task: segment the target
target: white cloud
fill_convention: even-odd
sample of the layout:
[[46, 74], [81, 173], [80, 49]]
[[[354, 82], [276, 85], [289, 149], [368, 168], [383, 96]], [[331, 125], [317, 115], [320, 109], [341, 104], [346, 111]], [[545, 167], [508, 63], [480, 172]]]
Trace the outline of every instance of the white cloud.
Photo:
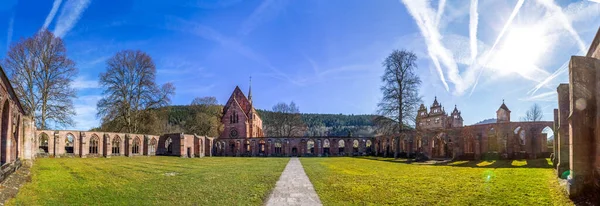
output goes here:
[[90, 4], [91, 0], [68, 0], [62, 8], [54, 29], [55, 35], [62, 38], [67, 33], [72, 29], [79, 20], [85, 10]]
[[477, 36], [478, 20], [479, 22], [478, 15], [478, 0], [471, 0], [470, 14], [469, 33], [470, 41], [471, 57], [471, 61], [475, 62], [477, 55]]
[[74, 129], [79, 130], [88, 130], [95, 127], [99, 126], [100, 122], [96, 116], [97, 112], [97, 106], [96, 108], [97, 102], [103, 97], [99, 95], [87, 95], [85, 96], [79, 96], [74, 102], [74, 106], [76, 114], [73, 118], [76, 124]]
[[42, 29], [46, 29], [53, 20], [62, 2], [62, 0], [55, 0], [51, 9], [50, 12], [46, 18], [43, 27], [42, 25]]
[[[537, 86], [529, 92], [530, 96], [536, 95], [537, 90], [545, 87], [558, 77], [564, 74], [564, 69], [549, 72], [547, 68], [555, 64], [556, 59], [573, 55], [570, 51], [574, 44], [580, 52], [585, 45], [576, 31], [582, 32], [598, 23], [600, 7], [598, 4], [583, 2], [570, 3], [563, 9], [550, 0], [525, 1], [520, 0], [512, 7], [506, 8], [506, 2], [486, 2], [482, 4], [476, 0], [471, 0], [470, 8], [462, 6], [457, 7], [450, 2], [446, 6], [446, 1], [442, 0], [437, 2], [437, 11], [433, 10], [431, 1], [401, 0], [413, 18], [425, 42], [424, 44], [431, 64], [437, 73], [440, 81], [447, 91], [457, 96], [463, 95], [467, 89], [474, 91], [480, 80], [488, 82], [508, 78], [519, 77], [526, 81], [535, 83]], [[478, 30], [497, 31], [497, 36], [478, 36]], [[463, 18], [469, 14], [468, 32], [456, 28], [465, 28]], [[492, 9], [500, 12], [505, 11], [506, 17], [493, 12], [480, 13], [477, 11], [487, 11]], [[444, 7], [450, 7], [446, 9], [449, 13], [444, 17]], [[491, 39], [491, 42], [483, 42], [478, 39]], [[487, 24], [482, 24], [481, 20]]]
[[552, 92], [547, 92], [532, 96], [520, 99], [520, 100], [525, 101], [557, 101], [557, 92], [555, 91], [550, 91]]
[[100, 87], [97, 80], [90, 80], [82, 76], [78, 76], [77, 79], [76, 77], [72, 83], [72, 86], [73, 88], [78, 90], [83, 89], [91, 89], [100, 88]]
[[243, 23], [240, 31], [241, 35], [246, 35], [250, 33], [260, 24], [265, 22], [271, 18], [275, 17], [285, 6], [288, 2], [285, 0], [264, 0]]

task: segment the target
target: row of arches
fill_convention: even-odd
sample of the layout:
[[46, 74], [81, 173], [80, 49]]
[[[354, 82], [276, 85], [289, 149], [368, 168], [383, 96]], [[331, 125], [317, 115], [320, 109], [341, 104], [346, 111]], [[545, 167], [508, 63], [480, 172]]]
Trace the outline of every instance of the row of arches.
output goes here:
[[96, 134], [92, 134], [88, 139], [84, 136], [80, 136], [76, 138], [74, 134], [69, 132], [65, 135], [58, 135], [54, 138], [50, 137], [47, 132], [42, 131], [38, 134], [37, 156], [72, 156], [76, 155], [81, 156], [102, 156], [143, 155], [153, 155], [156, 151], [157, 141], [155, 137], [150, 138], [148, 142], [144, 144], [142, 137], [138, 136], [123, 139], [121, 136], [117, 135], [104, 135], [102, 139]]
[[222, 156], [328, 156], [365, 155], [372, 152], [372, 141], [370, 138], [352, 139], [328, 139], [330, 138], [320, 139], [279, 138], [275, 139], [252, 139], [226, 140], [217, 141], [214, 146], [215, 155]]

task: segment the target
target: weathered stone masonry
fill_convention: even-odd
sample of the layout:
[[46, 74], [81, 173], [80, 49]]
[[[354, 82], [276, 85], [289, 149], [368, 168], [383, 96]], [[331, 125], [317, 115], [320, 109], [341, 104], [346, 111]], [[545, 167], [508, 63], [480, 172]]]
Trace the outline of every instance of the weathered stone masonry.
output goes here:
[[555, 158], [557, 173], [559, 177], [563, 178], [567, 175], [567, 190], [572, 198], [576, 198], [586, 194], [593, 194], [597, 195], [600, 190], [600, 109], [598, 109], [600, 102], [600, 58], [600, 27], [595, 37], [586, 56], [572, 56], [569, 63], [569, 84], [562, 84], [557, 87], [558, 97], [558, 110], [555, 114], [555, 117], [558, 121], [556, 128], [558, 137], [555, 139], [557, 147], [555, 153]]

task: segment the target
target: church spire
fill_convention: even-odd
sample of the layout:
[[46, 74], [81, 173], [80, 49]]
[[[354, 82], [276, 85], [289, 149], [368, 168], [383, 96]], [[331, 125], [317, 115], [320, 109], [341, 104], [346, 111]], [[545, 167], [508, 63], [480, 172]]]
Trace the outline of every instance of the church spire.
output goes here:
[[252, 90], [251, 86], [252, 82], [252, 78], [250, 75], [250, 83], [249, 88], [248, 99], [250, 103], [251, 105], [252, 103]]

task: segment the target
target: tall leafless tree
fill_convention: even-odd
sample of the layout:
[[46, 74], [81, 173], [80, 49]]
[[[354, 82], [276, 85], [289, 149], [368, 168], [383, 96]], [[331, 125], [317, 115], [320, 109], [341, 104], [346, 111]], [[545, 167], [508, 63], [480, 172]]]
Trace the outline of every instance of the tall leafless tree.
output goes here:
[[536, 103], [534, 103], [526, 113], [526, 116], [521, 120], [526, 121], [530, 121], [534, 122], [541, 121], [541, 120], [543, 117], [543, 113], [541, 107]]
[[75, 124], [72, 118], [75, 114], [73, 104], [73, 100], [76, 96], [76, 91], [72, 88], [71, 84], [78, 72], [73, 61], [67, 57], [67, 50], [61, 38], [54, 36], [54, 34], [47, 30], [41, 30], [32, 37], [21, 40], [10, 47], [4, 62], [5, 67], [9, 74], [11, 83], [14, 87], [16, 93], [21, 101], [26, 112], [35, 116], [36, 122], [36, 126], [41, 129], [49, 129], [49, 123], [53, 123], [57, 126], [70, 126]]
[[[385, 69], [382, 79], [383, 85], [381, 88], [383, 95], [382, 101], [378, 104], [378, 110], [379, 114], [390, 119], [389, 121], [377, 121], [380, 127], [396, 132], [402, 133], [406, 129], [407, 125], [411, 125], [415, 122], [417, 107], [421, 101], [418, 91], [421, 83], [421, 80], [415, 72], [417, 56], [411, 52], [403, 50], [395, 50], [382, 62]], [[399, 151], [399, 138], [395, 138], [395, 147], [394, 157], [398, 159]]]
[[282, 102], [278, 103], [272, 107], [272, 111], [274, 112], [272, 117], [267, 124], [268, 134], [272, 136], [290, 137], [299, 136], [303, 135], [307, 128], [301, 118], [299, 108], [293, 101], [289, 104]]
[[170, 82], [160, 86], [155, 83], [156, 75], [156, 68], [151, 56], [141, 51], [125, 50], [116, 53], [114, 56], [107, 60], [107, 71], [100, 74], [99, 84], [105, 89], [103, 92], [104, 97], [97, 103], [98, 111], [98, 116], [102, 117], [102, 122], [111, 121], [116, 121], [122, 123], [119, 130], [131, 133], [138, 133], [141, 124], [143, 124], [141, 116], [147, 109], [167, 106], [170, 102], [170, 97], [175, 93], [175, 88]]

